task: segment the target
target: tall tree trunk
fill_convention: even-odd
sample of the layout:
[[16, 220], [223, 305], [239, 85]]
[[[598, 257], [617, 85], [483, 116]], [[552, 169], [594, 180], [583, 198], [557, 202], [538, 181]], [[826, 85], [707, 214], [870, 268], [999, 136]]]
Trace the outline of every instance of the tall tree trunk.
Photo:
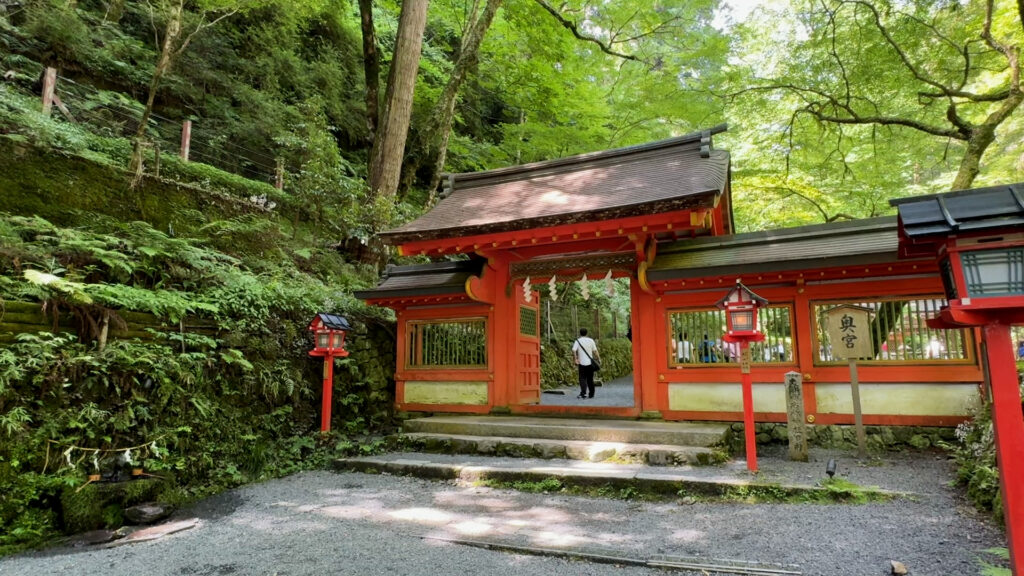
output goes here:
[[[432, 201], [444, 167], [458, 93], [469, 72], [477, 64], [480, 46], [503, 0], [488, 0], [481, 13], [477, 15], [475, 10], [460, 43], [459, 52], [448, 81], [425, 125], [419, 132], [413, 151], [409, 158], [405, 169], [410, 175], [414, 174], [425, 164], [431, 164], [431, 169], [428, 187]], [[409, 178], [410, 185], [413, 179]]]
[[390, 72], [382, 121], [371, 151], [369, 183], [374, 198], [388, 198], [396, 195], [410, 122], [415, 84], [418, 68], [429, 0], [405, 0], [402, 5], [394, 56]]
[[184, 4], [182, 0], [171, 7], [168, 13], [164, 40], [162, 44], [161, 52], [152, 76], [148, 90], [147, 101], [137, 130], [133, 142], [133, 148], [130, 166], [130, 171], [134, 173], [132, 187], [137, 186], [141, 180], [143, 171], [143, 158], [145, 138], [149, 120], [152, 114], [156, 94], [162, 79], [170, 68], [176, 43], [181, 36]]
[[380, 71], [379, 58], [376, 46], [376, 40], [373, 16], [373, 0], [359, 0], [363, 46], [363, 60], [364, 64], [366, 120], [369, 139], [371, 146], [375, 140], [379, 119], [379, 79]]
[[1024, 101], [1024, 92], [1017, 87], [1002, 103], [998, 109], [987, 117], [984, 123], [974, 126], [967, 141], [967, 147], [963, 157], [956, 177], [951, 186], [951, 190], [960, 190], [969, 189], [980, 170], [980, 163], [986, 150], [996, 140], [996, 130]]

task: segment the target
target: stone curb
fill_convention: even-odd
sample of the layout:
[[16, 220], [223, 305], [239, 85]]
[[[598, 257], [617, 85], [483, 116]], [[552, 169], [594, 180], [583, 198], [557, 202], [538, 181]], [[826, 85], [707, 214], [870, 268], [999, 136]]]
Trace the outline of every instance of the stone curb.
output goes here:
[[[500, 482], [537, 482], [554, 477], [564, 484], [579, 487], [599, 487], [610, 486], [617, 489], [631, 488], [661, 495], [725, 496], [746, 491], [789, 497], [810, 494], [833, 496], [839, 502], [841, 494], [820, 486], [755, 482], [739, 479], [720, 478], [706, 479], [666, 471], [630, 470], [568, 470], [551, 467], [528, 469], [490, 466], [445, 464], [413, 459], [390, 460], [371, 458], [335, 459], [333, 466], [336, 470], [343, 471], [379, 474], [383, 473], [435, 480], [455, 480], [461, 482], [476, 482], [484, 480], [496, 480]], [[860, 488], [863, 494], [876, 498], [907, 498], [915, 495], [878, 489]]]

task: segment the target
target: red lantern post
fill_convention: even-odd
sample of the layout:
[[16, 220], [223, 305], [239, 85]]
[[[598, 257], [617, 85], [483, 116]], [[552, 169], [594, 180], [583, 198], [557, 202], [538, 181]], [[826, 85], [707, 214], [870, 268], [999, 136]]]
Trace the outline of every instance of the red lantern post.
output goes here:
[[321, 432], [330, 432], [330, 427], [333, 385], [333, 366], [335, 357], [346, 357], [350, 354], [344, 347], [346, 332], [352, 329], [344, 317], [332, 314], [320, 313], [311, 322], [308, 329], [314, 333], [314, 347], [310, 354], [312, 356], [324, 356], [322, 392]]
[[767, 301], [749, 290], [737, 279], [736, 287], [717, 303], [717, 307], [726, 311], [727, 331], [723, 336], [725, 342], [739, 342], [741, 349], [740, 363], [741, 369], [741, 381], [744, 412], [744, 428], [747, 466], [749, 471], [757, 471], [756, 440], [752, 392], [752, 383], [750, 371], [751, 355], [749, 347], [750, 342], [764, 340], [764, 334], [758, 330], [758, 311], [760, 307], [767, 305]]
[[1019, 383], [1010, 331], [1012, 325], [1024, 324], [1024, 234], [1024, 183], [889, 201], [899, 209], [900, 237], [900, 255], [910, 257], [931, 256], [938, 260], [948, 303], [927, 324], [932, 328], [980, 327], [983, 332], [991, 391], [993, 426], [1011, 568], [1014, 576], [1024, 576], [1024, 424]]

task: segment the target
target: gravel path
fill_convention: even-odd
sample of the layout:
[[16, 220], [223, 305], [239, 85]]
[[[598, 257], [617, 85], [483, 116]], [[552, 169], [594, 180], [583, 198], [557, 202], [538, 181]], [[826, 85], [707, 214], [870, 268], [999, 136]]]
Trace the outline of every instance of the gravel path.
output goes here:
[[542, 393], [540, 400], [540, 406], [589, 406], [612, 407], [632, 407], [634, 403], [634, 392], [633, 373], [619, 378], [604, 382], [595, 388], [595, 399], [582, 399], [576, 398], [580, 390], [578, 386], [562, 388]]
[[[879, 485], [917, 492], [919, 498], [864, 505], [762, 504], [698, 502], [694, 504], [637, 502], [553, 494], [531, 494], [398, 477], [349, 473], [311, 472], [234, 490], [207, 500], [177, 516], [202, 518], [198, 527], [156, 541], [109, 549], [71, 550], [57, 549], [0, 560], [2, 576], [35, 576], [43, 574], [164, 575], [381, 575], [385, 574], [650, 575], [666, 573], [656, 569], [493, 551], [423, 539], [432, 536], [589, 551], [610, 551], [642, 558], [662, 554], [800, 565], [803, 575], [889, 575], [889, 560], [904, 561], [912, 575], [980, 575], [979, 559], [994, 560], [983, 550], [1003, 544], [1001, 532], [949, 489], [950, 464], [930, 454], [897, 455], [881, 463], [850, 471], [887, 480]], [[786, 476], [786, 468], [771, 466], [775, 474]], [[793, 474], [807, 474], [806, 469], [795, 467]]]

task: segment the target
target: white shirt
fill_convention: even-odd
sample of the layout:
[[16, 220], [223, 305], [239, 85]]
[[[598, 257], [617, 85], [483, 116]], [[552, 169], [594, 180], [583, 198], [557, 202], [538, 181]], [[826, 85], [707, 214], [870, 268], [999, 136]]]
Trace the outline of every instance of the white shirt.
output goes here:
[[692, 343], [685, 339], [680, 341], [677, 345], [677, 360], [682, 361], [689, 362], [691, 359], [693, 346]]
[[[591, 365], [591, 358], [596, 358], [597, 350], [596, 342], [592, 339], [586, 336], [581, 336], [573, 343], [572, 352], [576, 354], [579, 365], [587, 366]], [[588, 353], [590, 357], [587, 356]]]

